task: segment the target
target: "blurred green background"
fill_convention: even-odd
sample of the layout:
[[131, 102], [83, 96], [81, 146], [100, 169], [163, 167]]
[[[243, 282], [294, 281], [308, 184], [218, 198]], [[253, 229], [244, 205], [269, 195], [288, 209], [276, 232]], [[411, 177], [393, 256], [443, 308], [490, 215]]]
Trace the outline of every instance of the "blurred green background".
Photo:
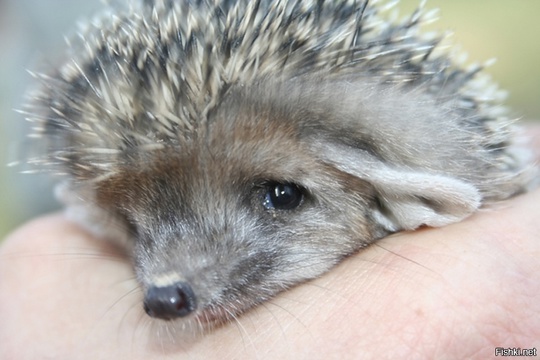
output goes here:
[[[0, 0], [0, 185], [0, 239], [24, 221], [41, 214], [58, 208], [58, 204], [53, 199], [51, 182], [44, 176], [18, 174], [18, 169], [2, 166], [24, 154], [26, 145], [25, 134], [30, 126], [13, 110], [21, 107], [24, 92], [28, 85], [30, 78], [25, 69], [35, 69], [40, 61], [53, 60], [63, 47], [63, 36], [75, 28], [76, 21], [88, 16], [102, 6], [98, 0]], [[426, 8], [439, 8], [440, 20], [429, 26], [427, 30], [454, 31], [452, 43], [457, 44], [469, 54], [469, 62], [484, 62], [496, 56], [498, 62], [487, 70], [503, 88], [510, 92], [508, 103], [517, 115], [526, 120], [540, 120], [540, 22], [537, 17], [540, 12], [540, 0], [515, 0], [511, 1], [493, 0], [429, 0]], [[401, 14], [410, 13], [418, 4], [420, 0], [403, 0], [399, 6]]]

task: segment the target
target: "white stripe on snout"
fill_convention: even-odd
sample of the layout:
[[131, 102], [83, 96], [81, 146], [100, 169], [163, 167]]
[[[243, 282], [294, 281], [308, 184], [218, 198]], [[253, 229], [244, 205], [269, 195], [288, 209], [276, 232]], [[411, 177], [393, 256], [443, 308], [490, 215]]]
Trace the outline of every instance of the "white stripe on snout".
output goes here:
[[176, 283], [185, 281], [186, 280], [179, 275], [179, 274], [173, 272], [159, 275], [152, 279], [151, 284], [157, 287], [166, 287], [172, 285]]

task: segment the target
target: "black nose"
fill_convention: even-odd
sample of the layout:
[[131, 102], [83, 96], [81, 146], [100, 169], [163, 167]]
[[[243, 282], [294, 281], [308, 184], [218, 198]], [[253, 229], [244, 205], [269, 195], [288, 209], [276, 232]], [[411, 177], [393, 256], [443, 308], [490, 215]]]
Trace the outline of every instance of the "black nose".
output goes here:
[[190, 286], [185, 283], [180, 282], [169, 286], [162, 287], [152, 286], [147, 290], [144, 301], [144, 308], [147, 314], [152, 317], [168, 320], [180, 317], [184, 317], [196, 309], [196, 298]]

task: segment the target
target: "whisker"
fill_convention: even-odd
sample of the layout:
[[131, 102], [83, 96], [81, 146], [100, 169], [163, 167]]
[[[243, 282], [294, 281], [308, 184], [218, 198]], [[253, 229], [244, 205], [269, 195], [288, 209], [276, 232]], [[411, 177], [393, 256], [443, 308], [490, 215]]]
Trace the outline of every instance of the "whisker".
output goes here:
[[[109, 312], [123, 300], [127, 297], [141, 291], [140, 287], [136, 286], [121, 296], [116, 300], [106, 309], [101, 318], [105, 317]], [[132, 308], [140, 303], [138, 302], [131, 305], [131, 309]]]
[[435, 275], [440, 276], [440, 274], [428, 267], [410, 258], [404, 256], [390, 249], [385, 247], [379, 243], [377, 242], [373, 244], [372, 245], [384, 250], [393, 255], [413, 264], [422, 268], [426, 270]]
[[0, 258], [9, 259], [19, 259], [41, 257], [57, 257], [62, 260], [72, 260], [91, 259], [95, 259], [118, 262], [125, 262], [127, 260], [117, 254], [111, 253], [107, 253], [90, 251], [86, 252], [78, 250], [79, 251], [67, 252], [19, 252], [7, 253], [3, 254]]

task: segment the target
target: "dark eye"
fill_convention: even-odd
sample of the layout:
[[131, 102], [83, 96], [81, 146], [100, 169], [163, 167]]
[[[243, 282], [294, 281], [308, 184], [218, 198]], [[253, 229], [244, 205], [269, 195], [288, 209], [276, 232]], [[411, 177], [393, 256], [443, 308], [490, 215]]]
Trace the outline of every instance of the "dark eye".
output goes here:
[[296, 208], [300, 205], [304, 197], [303, 192], [298, 185], [287, 183], [276, 183], [278, 182], [269, 184], [264, 198], [263, 205], [266, 209], [289, 210]]

